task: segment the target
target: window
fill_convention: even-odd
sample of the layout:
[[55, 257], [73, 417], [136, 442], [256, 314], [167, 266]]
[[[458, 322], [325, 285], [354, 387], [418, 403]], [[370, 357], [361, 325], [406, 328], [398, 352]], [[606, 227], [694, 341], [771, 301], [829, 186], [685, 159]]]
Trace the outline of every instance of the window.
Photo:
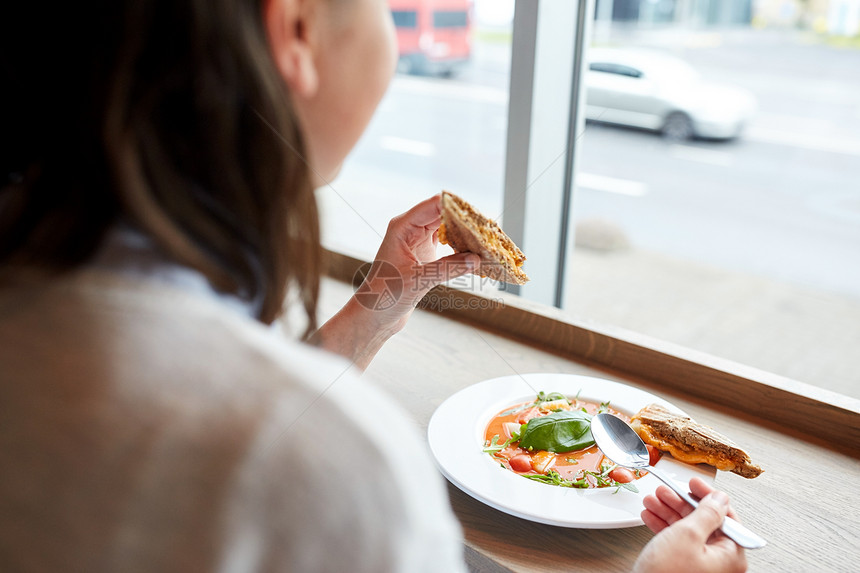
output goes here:
[[[444, 188], [464, 196], [488, 215], [501, 217], [502, 226], [524, 247], [531, 282], [519, 292], [523, 297], [558, 306], [571, 316], [623, 328], [859, 398], [860, 370], [852, 357], [860, 337], [860, 239], [860, 69], [859, 16], [814, 2], [788, 12], [769, 2], [694, 3], [684, 9], [676, 2], [637, 3], [603, 0], [584, 20], [580, 4], [563, 0], [516, 4], [519, 45], [512, 49], [514, 1], [477, 0], [469, 56], [454, 67], [420, 75], [398, 74], [371, 126], [336, 182], [320, 190], [327, 246], [366, 258], [372, 257], [390, 217]], [[609, 81], [597, 86], [588, 83], [597, 75]], [[592, 30], [589, 38], [570, 31]], [[601, 50], [613, 57], [593, 59]]]
[[590, 51], [618, 53], [612, 63], [647, 62], [648, 89], [636, 89], [632, 83], [585, 83], [588, 121], [581, 132], [572, 212], [573, 246], [568, 256], [563, 308], [575, 316], [620, 327], [860, 398], [860, 368], [852, 356], [860, 338], [860, 205], [860, 43], [856, 42], [860, 21], [854, 16], [850, 35], [840, 31], [845, 24], [833, 8], [840, 2], [813, 3], [784, 13], [775, 2], [753, 3], [752, 12], [740, 9], [743, 2], [710, 3], [710, 10], [692, 4], [689, 11], [657, 16], [642, 13], [624, 26], [601, 18], [599, 5]]
[[392, 15], [395, 27], [400, 28], [417, 28], [417, 13], [414, 11], [392, 11]]
[[435, 11], [433, 14], [433, 24], [435, 28], [465, 28], [468, 24], [468, 16], [466, 11]]

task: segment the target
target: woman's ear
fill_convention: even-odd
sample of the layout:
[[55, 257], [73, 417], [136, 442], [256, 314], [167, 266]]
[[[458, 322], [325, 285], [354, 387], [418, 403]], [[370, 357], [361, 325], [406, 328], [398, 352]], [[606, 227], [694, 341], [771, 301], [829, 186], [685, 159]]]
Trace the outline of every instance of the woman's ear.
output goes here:
[[263, 17], [267, 32], [270, 48], [274, 61], [289, 89], [294, 96], [309, 98], [317, 92], [319, 78], [315, 60], [315, 51], [316, 45], [313, 41], [313, 33], [317, 24], [315, 6], [317, 0], [265, 0]]

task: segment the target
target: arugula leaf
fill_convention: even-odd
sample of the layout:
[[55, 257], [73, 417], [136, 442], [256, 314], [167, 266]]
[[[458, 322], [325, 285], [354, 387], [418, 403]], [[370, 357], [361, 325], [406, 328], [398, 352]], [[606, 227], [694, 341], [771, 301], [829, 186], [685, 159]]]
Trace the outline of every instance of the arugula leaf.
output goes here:
[[622, 488], [623, 488], [634, 493], [639, 493], [638, 488], [632, 483], [627, 483], [615, 482], [615, 485], [618, 486], [614, 493], [617, 493]]
[[610, 486], [614, 484], [614, 480], [608, 478], [606, 474], [598, 474], [598, 473], [586, 470], [584, 473], [585, 475], [589, 475], [595, 478], [597, 487], [603, 487]]
[[582, 449], [593, 445], [594, 441], [590, 430], [591, 416], [579, 411], [558, 411], [541, 417], [531, 419], [520, 432], [519, 439], [519, 446], [528, 450], [544, 450], [556, 453], [564, 453]]
[[575, 487], [579, 488], [584, 487], [588, 487], [587, 484], [582, 485], [582, 480], [574, 481], [564, 478], [555, 470], [551, 469], [545, 474], [520, 474], [521, 476], [531, 480], [561, 487]]
[[485, 443], [485, 448], [484, 446], [483, 452], [493, 454], [500, 452], [511, 444], [514, 440], [514, 438], [509, 439], [504, 442], [500, 444], [499, 442], [500, 436], [496, 434], [489, 443]]
[[619, 482], [609, 477], [609, 473], [617, 467], [619, 467], [615, 464], [611, 464], [607, 465], [603, 465], [601, 469], [603, 470], [599, 475], [591, 473], [597, 480], [599, 485], [604, 485], [610, 487], [617, 487], [613, 494], [616, 494], [623, 488], [634, 493], [638, 493], [639, 491], [637, 487], [632, 483], [625, 483]]
[[544, 403], [562, 399], [567, 400], [567, 398], [562, 394], [558, 392], [552, 392], [548, 394], [541, 390], [537, 395], [534, 401], [510, 409], [499, 414], [501, 416], [505, 416], [514, 414], [532, 407], [539, 406]]

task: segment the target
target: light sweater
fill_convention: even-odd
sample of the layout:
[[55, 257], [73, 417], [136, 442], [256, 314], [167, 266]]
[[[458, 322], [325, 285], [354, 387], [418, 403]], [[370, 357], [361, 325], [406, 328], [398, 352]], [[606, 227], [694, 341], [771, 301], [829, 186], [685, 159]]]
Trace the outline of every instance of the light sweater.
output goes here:
[[288, 339], [248, 317], [237, 306], [190, 281], [162, 281], [146, 273], [91, 268], [41, 287], [0, 291], [0, 567], [1, 571], [222, 572], [267, 571], [318, 572], [463, 572], [461, 532], [450, 508], [446, 491], [413, 424], [382, 393], [352, 375], [345, 360]]

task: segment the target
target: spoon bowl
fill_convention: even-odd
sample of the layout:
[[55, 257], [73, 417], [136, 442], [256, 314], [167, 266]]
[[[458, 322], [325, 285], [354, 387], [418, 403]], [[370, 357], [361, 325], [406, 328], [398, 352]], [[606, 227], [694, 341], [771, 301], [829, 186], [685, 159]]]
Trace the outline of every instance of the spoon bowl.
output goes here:
[[649, 467], [649, 454], [645, 444], [634, 430], [623, 420], [610, 414], [597, 414], [592, 421], [591, 430], [595, 441], [603, 454], [617, 465], [635, 469], [644, 469]]
[[[662, 481], [684, 500], [695, 508], [699, 503], [694, 498], [662, 471], [650, 465], [648, 451], [645, 444], [629, 424], [614, 415], [604, 413], [593, 416], [591, 424], [591, 432], [597, 446], [606, 457], [619, 466], [647, 471]], [[750, 549], [762, 548], [767, 541], [727, 515], [721, 527], [723, 533], [742, 547]]]

